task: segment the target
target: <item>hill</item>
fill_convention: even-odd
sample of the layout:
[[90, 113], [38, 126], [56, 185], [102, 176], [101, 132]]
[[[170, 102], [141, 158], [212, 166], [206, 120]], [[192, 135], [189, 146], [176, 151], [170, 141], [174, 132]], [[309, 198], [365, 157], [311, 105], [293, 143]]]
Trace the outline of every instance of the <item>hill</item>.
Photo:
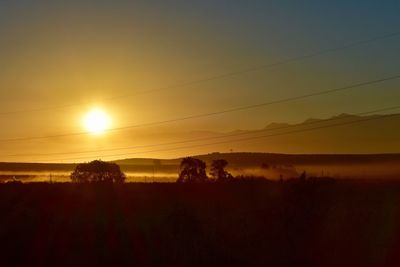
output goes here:
[[[400, 154], [285, 154], [263, 153], [213, 153], [209, 154], [194, 156], [206, 162], [208, 167], [214, 159], [226, 159], [229, 163], [228, 170], [235, 175], [263, 175], [275, 180], [282, 175], [286, 177], [295, 176], [301, 172], [306, 171], [311, 175], [315, 175], [328, 174], [332, 176], [344, 178], [399, 178], [400, 170]], [[172, 159], [156, 159], [134, 158], [130, 159], [117, 160], [116, 163], [120, 165], [122, 170], [133, 175], [152, 176], [157, 175], [160, 177], [175, 175], [179, 172], [179, 165], [182, 158]], [[0, 163], [0, 173], [6, 173], [9, 177], [10, 172], [27, 173], [31, 172], [64, 173], [72, 172], [77, 164], [54, 164], [32, 163]]]
[[[270, 123], [265, 127], [255, 130], [237, 130], [229, 132], [195, 131], [187, 131], [180, 129], [168, 133], [168, 138], [164, 138], [165, 131], [149, 136], [144, 132], [131, 132], [135, 138], [134, 143], [145, 145], [163, 144], [185, 141], [180, 145], [169, 146], [160, 146], [160, 151], [155, 153], [145, 153], [149, 157], [175, 158], [186, 155], [200, 155], [212, 152], [226, 152], [230, 151], [239, 152], [243, 151], [247, 152], [297, 154], [367, 154], [400, 153], [400, 116], [395, 115], [391, 116], [377, 115], [361, 116], [345, 114], [341, 114], [336, 116], [324, 119], [310, 118], [303, 122], [294, 124], [282, 123]], [[167, 151], [162, 151], [166, 147]]]

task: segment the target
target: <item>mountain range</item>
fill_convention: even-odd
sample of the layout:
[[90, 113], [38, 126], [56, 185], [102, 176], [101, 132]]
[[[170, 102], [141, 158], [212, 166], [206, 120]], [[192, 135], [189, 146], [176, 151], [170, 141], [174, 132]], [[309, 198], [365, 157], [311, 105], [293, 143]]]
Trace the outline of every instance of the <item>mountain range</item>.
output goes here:
[[199, 140], [196, 142], [189, 142], [179, 145], [172, 146], [172, 149], [178, 148], [180, 155], [206, 154], [213, 152], [251, 152], [297, 154], [366, 154], [389, 153], [396, 153], [400, 152], [400, 114], [360, 116], [345, 114], [340, 115], [326, 119], [319, 119], [311, 118], [301, 123], [296, 124], [278, 123], [272, 123], [261, 129], [257, 130], [239, 130], [227, 133], [207, 132], [203, 131], [193, 132], [184, 132], [176, 133], [174, 140]]

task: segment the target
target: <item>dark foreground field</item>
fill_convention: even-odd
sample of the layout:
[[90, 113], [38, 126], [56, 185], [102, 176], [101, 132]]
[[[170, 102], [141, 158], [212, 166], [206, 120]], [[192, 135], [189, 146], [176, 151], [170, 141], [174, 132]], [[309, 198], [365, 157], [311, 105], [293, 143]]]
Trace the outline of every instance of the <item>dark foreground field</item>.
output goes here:
[[400, 183], [390, 182], [337, 182], [333, 184], [227, 184], [187, 185], [165, 184], [127, 184], [122, 187], [82, 186], [70, 184], [32, 184], [0, 186], [0, 266], [193, 266], [400, 266]]

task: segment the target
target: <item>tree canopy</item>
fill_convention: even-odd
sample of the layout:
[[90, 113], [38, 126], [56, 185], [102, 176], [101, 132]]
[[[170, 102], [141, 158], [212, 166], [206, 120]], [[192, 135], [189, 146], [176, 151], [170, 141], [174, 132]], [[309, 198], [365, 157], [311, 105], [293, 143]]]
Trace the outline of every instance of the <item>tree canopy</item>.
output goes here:
[[233, 177], [229, 172], [228, 173], [225, 169], [228, 164], [228, 162], [227, 161], [223, 159], [218, 159], [220, 160], [214, 160], [211, 165], [211, 176], [218, 182], [225, 182], [230, 181], [234, 178]]
[[126, 178], [125, 174], [121, 171], [119, 166], [115, 163], [106, 162], [98, 160], [96, 160], [88, 163], [84, 163], [77, 165], [74, 171], [71, 175], [72, 182], [77, 183], [103, 183], [101, 182], [110, 183], [123, 183]]
[[190, 157], [187, 157], [182, 160], [180, 167], [181, 172], [177, 181], [179, 183], [199, 183], [206, 182], [208, 179], [206, 172], [206, 163], [201, 160]]

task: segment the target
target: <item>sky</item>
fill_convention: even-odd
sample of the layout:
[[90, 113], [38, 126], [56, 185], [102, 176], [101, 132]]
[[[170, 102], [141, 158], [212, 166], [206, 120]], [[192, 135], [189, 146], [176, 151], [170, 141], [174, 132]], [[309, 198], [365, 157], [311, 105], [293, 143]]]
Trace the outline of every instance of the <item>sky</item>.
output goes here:
[[[0, 161], [40, 161], [57, 157], [28, 156], [32, 154], [61, 153], [83, 149], [106, 149], [142, 145], [139, 135], [158, 143], [182, 132], [201, 131], [229, 132], [236, 130], [260, 129], [273, 122], [299, 123], [310, 118], [327, 118], [343, 113], [358, 113], [397, 105], [400, 98], [399, 81], [392, 81], [341, 92], [271, 106], [151, 127], [105, 134], [101, 136], [84, 136], [8, 142], [4, 139], [60, 135], [85, 131], [81, 122], [86, 113], [95, 107], [101, 108], [110, 115], [112, 128], [163, 121], [282, 99], [400, 74], [400, 35], [343, 50], [297, 61], [271, 68], [243, 73], [205, 82], [209, 78], [290, 59], [400, 31], [400, 1], [283, 1], [208, 1], [127, 1], [122, 0], [104, 1], [0, 1], [0, 120], [2, 127], [0, 134]], [[147, 156], [173, 157], [179, 154], [171, 153], [151, 153]]]

